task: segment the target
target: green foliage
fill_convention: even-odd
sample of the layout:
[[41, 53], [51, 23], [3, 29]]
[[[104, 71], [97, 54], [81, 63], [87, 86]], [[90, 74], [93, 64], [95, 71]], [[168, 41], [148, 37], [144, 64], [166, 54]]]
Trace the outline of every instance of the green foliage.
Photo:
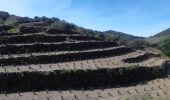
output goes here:
[[98, 32], [94, 33], [94, 35], [93, 36], [97, 38], [102, 40], [111, 42], [116, 41], [120, 40], [119, 39], [119, 37], [105, 34], [101, 33], [96, 33]]
[[141, 50], [139, 49], [143, 49], [149, 46], [148, 42], [144, 41], [146, 40], [140, 39], [131, 39], [126, 37], [122, 37], [120, 36], [119, 40], [118, 38], [118, 42], [120, 45], [124, 45], [131, 48], [137, 49]]
[[9, 30], [13, 27], [5, 25], [1, 25], [0, 28], [0, 32], [5, 33], [9, 31], [7, 30]]
[[131, 40], [128, 38], [119, 37], [119, 41], [117, 42], [121, 45], [123, 45], [127, 46], [129, 41]]
[[142, 40], [134, 40], [127, 42], [127, 46], [130, 47], [137, 49], [143, 49], [148, 46], [148, 43], [146, 41]]
[[165, 55], [170, 57], [170, 38], [168, 38], [163, 40], [159, 43], [159, 47], [161, 50]]
[[19, 28], [15, 27], [16, 28], [13, 28], [9, 30], [8, 29], [8, 33], [18, 33], [19, 32]]
[[92, 32], [87, 34], [89, 34], [89, 35], [98, 39], [105, 40], [105, 36], [106, 37], [104, 34], [100, 34]]
[[53, 27], [51, 28], [56, 28], [60, 30], [74, 31], [75, 29], [75, 25], [73, 24], [68, 23], [64, 21], [56, 21], [58, 22], [54, 22], [51, 26]]
[[105, 38], [106, 41], [110, 41], [110, 42], [114, 41], [118, 41], [119, 39], [119, 37], [110, 35], [106, 35]]
[[110, 36], [109, 39], [112, 39], [114, 41], [118, 41], [120, 38], [117, 36]]

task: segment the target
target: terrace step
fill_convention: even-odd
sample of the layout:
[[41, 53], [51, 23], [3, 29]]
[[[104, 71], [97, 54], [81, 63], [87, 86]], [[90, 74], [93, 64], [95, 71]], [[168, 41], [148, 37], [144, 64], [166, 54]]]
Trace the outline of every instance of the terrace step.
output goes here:
[[0, 49], [0, 53], [4, 55], [5, 54], [18, 54], [29, 53], [40, 52], [44, 52], [61, 51], [74, 51], [81, 50], [96, 49], [112, 47], [118, 46], [117, 42], [79, 42], [77, 43], [63, 43], [57, 44], [59, 43], [53, 44], [55, 43], [47, 44], [42, 44], [36, 43], [38, 44], [34, 44], [28, 45], [30, 44], [22, 45], [9, 45], [1, 46]]
[[9, 36], [13, 36], [23, 34], [21, 33], [2, 33], [1, 32], [0, 37]]
[[[49, 100], [54, 98], [58, 100], [71, 100], [69, 99], [78, 100], [99, 100], [108, 99], [112, 100], [113, 98], [118, 100], [123, 99], [127, 97], [133, 97], [134, 93], [138, 94], [140, 91], [149, 93], [150, 91], [154, 93], [156, 89], [161, 89], [163, 91], [160, 93], [155, 93], [155, 95], [160, 96], [162, 92], [166, 95], [169, 93], [164, 90], [165, 86], [167, 89], [169, 85], [165, 82], [158, 80], [160, 82], [151, 82], [157, 78], [162, 78], [166, 79], [170, 73], [170, 67], [168, 62], [166, 59], [162, 58], [156, 54], [150, 52], [134, 50], [134, 49], [118, 45], [117, 42], [105, 42], [93, 37], [85, 36], [80, 33], [76, 32], [65, 31], [52, 29], [47, 31], [47, 33], [34, 33], [34, 31], [40, 31], [36, 29], [30, 30], [26, 27], [26, 33], [16, 33], [0, 34], [0, 50], [1, 54], [0, 61], [0, 99], [4, 100], [12, 98], [11, 100], [20, 98], [22, 100], [30, 98], [31, 100], [35, 97], [42, 99]], [[45, 95], [40, 91], [43, 91], [46, 90]], [[51, 92], [57, 94], [50, 94]], [[30, 96], [30, 90], [32, 94]], [[24, 93], [28, 91], [28, 94]], [[153, 84], [148, 83], [150, 82]]]
[[123, 62], [128, 63], [137, 63], [141, 62], [145, 60], [149, 60], [147, 59], [154, 57], [159, 57], [159, 55], [153, 53], [149, 53], [147, 52], [141, 55], [135, 56], [137, 57], [132, 57], [124, 59], [123, 58]]
[[70, 31], [64, 30], [52, 29], [50, 29], [46, 31], [46, 33], [51, 34], [81, 34], [78, 32]]
[[3, 100], [10, 100], [8, 99], [15, 100], [31, 100], [35, 99], [42, 100], [46, 99], [53, 100], [94, 100], [113, 100], [114, 97], [114, 100], [123, 100], [128, 98], [130, 99], [134, 99], [132, 98], [139, 100], [145, 97], [151, 98], [154, 100], [160, 100], [160, 98], [167, 98], [167, 100], [169, 99], [168, 96], [170, 96], [170, 93], [168, 92], [170, 89], [170, 78], [165, 78], [163, 79], [156, 79], [146, 82], [145, 84], [131, 85], [124, 87], [120, 87], [112, 88], [110, 87], [106, 88], [102, 88], [96, 89], [92, 88], [88, 90], [81, 89], [79, 90], [74, 90], [70, 89], [66, 90], [48, 90], [48, 89], [40, 91], [35, 91], [23, 92], [19, 91], [14, 93], [5, 93], [5, 92], [0, 94], [0, 99]]
[[[158, 61], [157, 65], [161, 64], [162, 62], [166, 61], [166, 59], [160, 58], [159, 55], [155, 54], [151, 52], [137, 51], [130, 53], [127, 54], [114, 57], [103, 58], [97, 59], [102, 61], [98, 62], [100, 65], [103, 61], [106, 62], [113, 63], [115, 67], [123, 64], [125, 65], [130, 64], [128, 65], [135, 64], [139, 64], [143, 66], [143, 65], [145, 66], [154, 65], [156, 61], [157, 63]], [[58, 55], [65, 54], [74, 53], [87, 52], [100, 51], [104, 50], [108, 50], [121, 47], [125, 47], [123, 46], [117, 46], [119, 47], [115, 47], [100, 49], [94, 49], [79, 51], [65, 51], [53, 52], [35, 53], [19, 54], [5, 55], [1, 55], [0, 58], [1, 59], [13, 58], [22, 57], [39, 56], [46, 55]], [[146, 58], [142, 60], [139, 62], [134, 61], [133, 63], [124, 63], [124, 60], [128, 59], [141, 57], [142, 56], [147, 54], [149, 54], [154, 56], [156, 57], [148, 57], [146, 61]]]
[[79, 89], [83, 88], [88, 89], [91, 87], [96, 88], [104, 87], [105, 89], [107, 86], [114, 87], [118, 86], [123, 86], [129, 84], [137, 84], [140, 82], [144, 82], [147, 80], [152, 80], [156, 78], [160, 78], [167, 77], [167, 72], [165, 69], [165, 67], [159, 66], [148, 67], [142, 66], [134, 66], [130, 68], [126, 67], [110, 69], [106, 69], [88, 70], [61, 70], [38, 72], [25, 72], [19, 73], [0, 73], [0, 90], [1, 92], [5, 91], [8, 92], [25, 91], [29, 91], [34, 90], [39, 91], [47, 89], [49, 90], [66, 89]]
[[0, 59], [6, 58], [10, 58], [23, 57], [35, 56], [48, 55], [58, 55], [65, 54], [74, 53], [89, 52], [99, 51], [108, 50], [114, 49], [122, 47], [126, 47], [124, 46], [117, 46], [115, 47], [106, 48], [94, 49], [85, 50], [81, 51], [83, 50], [75, 51], [61, 51], [47, 52], [42, 52], [30, 53], [16, 54], [8, 54], [2, 55], [1, 54]]
[[54, 36], [87, 36], [83, 34], [50, 34], [42, 32], [38, 33], [23, 33], [19, 32], [17, 33], [1, 33], [0, 36], [3, 37], [7, 37], [20, 36], [24, 36], [37, 35], [41, 35]]
[[0, 59], [0, 63], [2, 66], [11, 65], [17, 65], [38, 64], [44, 64], [53, 63], [66, 62], [73, 61], [84, 60], [100, 58], [110, 57], [117, 56], [125, 54], [132, 52], [133, 52], [135, 51], [131, 48], [123, 47], [118, 47], [116, 48], [117, 47], [109, 49], [103, 50], [91, 51], [79, 52], [75, 53], [63, 54], [57, 55], [59, 54], [49, 55], [44, 55], [34, 56], [24, 57], [8, 58], [4, 58]]
[[[139, 51], [135, 52], [134, 52], [123, 55], [113, 57], [103, 58], [93, 59], [85, 60], [75, 61], [59, 63], [41, 64], [36, 65], [32, 64], [28, 65], [12, 66], [14, 65], [0, 67], [0, 73], [6, 73], [21, 72], [30, 71], [28, 72], [37, 71], [46, 71], [63, 70], [95, 70], [103, 68], [119, 68], [123, 67], [138, 66], [144, 66], [148, 67], [157, 66], [161, 66], [164, 62], [168, 61], [159, 57], [153, 58], [151, 58], [145, 61], [138, 63], [126, 63], [122, 62], [122, 59], [125, 59], [131, 56], [136, 55], [140, 55], [144, 53], [142, 52], [137, 52]], [[47, 54], [43, 54], [41, 55], [45, 55]], [[13, 58], [17, 58], [15, 57], [13, 56]], [[83, 51], [81, 52], [86, 52], [84, 51]], [[37, 54], [33, 55], [34, 56]]]
[[[39, 64], [37, 65], [33, 64], [27, 65], [11, 66], [13, 65], [7, 66], [1, 66], [0, 68], [0, 72], [2, 73], [6, 73], [23, 72], [28, 72], [26, 71], [30, 72], [39, 71], [39, 72], [43, 71], [47, 71], [62, 70], [95, 70], [105, 68], [120, 68], [124, 67], [139, 66], [151, 67], [154, 66], [160, 66], [165, 62], [167, 61], [157, 58], [157, 60], [162, 60], [162, 61], [158, 63], [154, 62], [151, 64], [144, 62], [132, 64], [115, 64], [118, 63], [113, 60], [113, 61], [108, 60], [110, 61], [106, 62], [100, 59], [89, 60], [77, 61], [68, 62], [60, 63], [54, 64], [56, 63], [44, 64]], [[103, 58], [106, 59], [108, 58]]]
[[62, 42], [67, 40], [74, 41], [88, 41], [95, 40], [93, 41], [98, 41], [100, 40], [93, 37], [83, 36], [77, 36], [79, 35], [74, 36], [60, 35], [52, 35], [36, 34], [31, 34], [29, 35], [22, 35], [10, 36], [0, 37], [0, 43], [3, 44], [12, 44], [31, 43], [39, 42], [44, 43], [58, 42]]

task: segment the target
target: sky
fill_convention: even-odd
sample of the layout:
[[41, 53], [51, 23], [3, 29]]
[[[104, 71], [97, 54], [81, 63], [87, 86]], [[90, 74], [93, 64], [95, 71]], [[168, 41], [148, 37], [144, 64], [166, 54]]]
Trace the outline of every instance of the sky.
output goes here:
[[56, 17], [74, 24], [87, 28], [100, 31], [113, 30], [130, 34], [138, 36], [142, 36], [147, 37], [151, 36], [159, 32], [168, 28], [170, 28], [170, 0], [0, 0], [0, 11], [6, 11], [10, 13], [10, 14], [14, 14], [18, 16], [29, 17], [39, 16]]

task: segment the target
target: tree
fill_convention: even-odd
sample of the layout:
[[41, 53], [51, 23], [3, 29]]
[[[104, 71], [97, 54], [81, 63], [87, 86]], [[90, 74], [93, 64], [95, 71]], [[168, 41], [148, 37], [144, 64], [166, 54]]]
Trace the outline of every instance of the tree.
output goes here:
[[77, 30], [75, 29], [76, 27], [74, 24], [68, 23], [67, 22], [63, 20], [64, 21], [59, 21], [55, 22], [52, 24], [52, 28], [55, 28], [61, 30], [73, 31]]
[[66, 24], [60, 21], [56, 22], [55, 21], [52, 25], [52, 28], [55, 28], [61, 30], [66, 30]]

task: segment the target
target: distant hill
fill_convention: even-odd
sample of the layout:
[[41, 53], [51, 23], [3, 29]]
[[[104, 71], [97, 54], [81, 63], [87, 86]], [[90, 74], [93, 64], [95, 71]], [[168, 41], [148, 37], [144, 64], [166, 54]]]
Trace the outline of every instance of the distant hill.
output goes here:
[[154, 37], [161, 37], [165, 36], [170, 35], [170, 28], [167, 29], [153, 36]]
[[103, 32], [108, 35], [111, 35], [124, 38], [133, 39], [143, 39], [145, 37], [141, 37], [132, 35], [126, 33], [114, 31], [112, 30], [107, 31]]
[[169, 38], [170, 36], [170, 28], [167, 29], [157, 34], [146, 39], [148, 42], [153, 43], [159, 43], [162, 39]]

